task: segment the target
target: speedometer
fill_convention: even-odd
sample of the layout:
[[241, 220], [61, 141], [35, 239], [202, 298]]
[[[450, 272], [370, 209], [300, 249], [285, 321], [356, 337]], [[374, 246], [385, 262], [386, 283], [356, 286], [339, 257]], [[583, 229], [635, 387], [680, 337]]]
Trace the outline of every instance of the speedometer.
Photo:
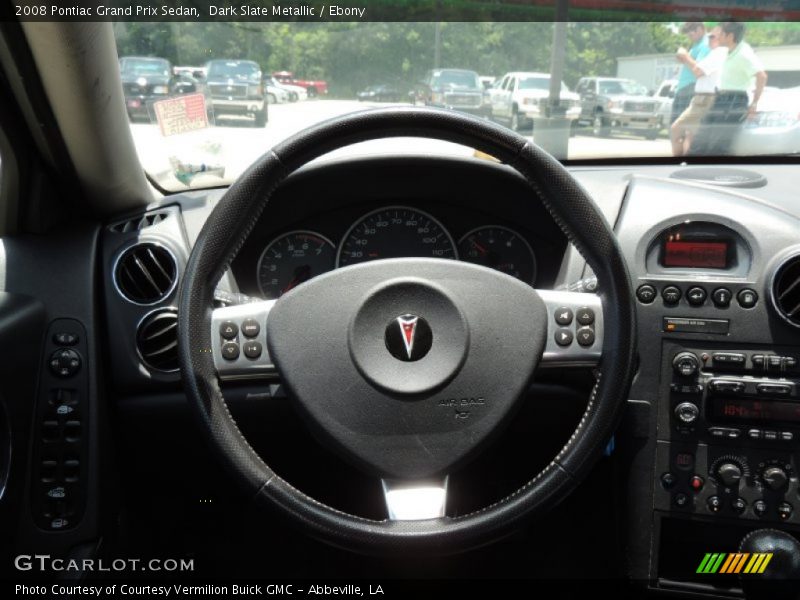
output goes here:
[[260, 257], [257, 269], [259, 286], [264, 297], [268, 299], [276, 299], [298, 285], [315, 276], [333, 269], [335, 248], [331, 242], [322, 235], [309, 231], [294, 231], [282, 235], [270, 242]]
[[337, 258], [337, 266], [341, 267], [379, 259], [406, 257], [423, 257], [453, 259], [458, 257], [453, 238], [436, 219], [427, 213], [407, 207], [398, 206], [380, 209], [366, 215], [357, 221], [348, 231], [341, 242]]

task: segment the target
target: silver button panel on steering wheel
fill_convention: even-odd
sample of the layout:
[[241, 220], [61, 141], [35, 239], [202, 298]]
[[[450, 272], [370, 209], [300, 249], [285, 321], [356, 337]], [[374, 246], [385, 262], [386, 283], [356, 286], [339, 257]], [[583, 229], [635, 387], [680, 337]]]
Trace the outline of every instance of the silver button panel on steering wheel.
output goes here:
[[545, 303], [548, 313], [548, 325], [547, 340], [540, 367], [577, 366], [595, 366], [601, 358], [604, 333], [602, 303], [600, 297], [595, 294], [562, 291], [536, 290]]
[[212, 328], [211, 332], [212, 350], [215, 368], [222, 379], [229, 379], [271, 376], [276, 373], [266, 344], [268, 315], [276, 300], [268, 300], [215, 309], [212, 314]]

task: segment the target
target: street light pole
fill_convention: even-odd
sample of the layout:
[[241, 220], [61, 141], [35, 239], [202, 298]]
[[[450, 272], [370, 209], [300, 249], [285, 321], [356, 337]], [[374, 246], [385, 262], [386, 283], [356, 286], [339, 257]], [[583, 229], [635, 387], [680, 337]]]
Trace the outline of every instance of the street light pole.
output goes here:
[[568, 0], [558, 0], [556, 7], [556, 12], [554, 24], [550, 70], [550, 74], [548, 111], [550, 116], [560, 116], [564, 114], [560, 105], [560, 93], [564, 70], [566, 47], [567, 15], [568, 9]]

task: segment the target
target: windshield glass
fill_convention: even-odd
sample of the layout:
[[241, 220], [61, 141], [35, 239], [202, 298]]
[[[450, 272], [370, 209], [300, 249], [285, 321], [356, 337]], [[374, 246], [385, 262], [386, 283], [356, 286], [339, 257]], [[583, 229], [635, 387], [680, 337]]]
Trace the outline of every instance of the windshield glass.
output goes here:
[[601, 94], [607, 94], [611, 95], [616, 94], [639, 95], [647, 95], [647, 89], [643, 86], [632, 81], [622, 80], [612, 80], [610, 81], [601, 81], [599, 86]]
[[[623, 162], [632, 157], [733, 156], [800, 153], [800, 23], [575, 22], [321, 22], [249, 22], [193, 21], [166, 23], [118, 22], [114, 25], [121, 70], [168, 72], [172, 63], [193, 76], [144, 86], [123, 82], [125, 101], [141, 163], [154, 181], [169, 190], [226, 185], [269, 148], [307, 127], [342, 114], [394, 105], [413, 105], [458, 112], [513, 128], [562, 160], [598, 159]], [[474, 156], [474, 149], [431, 140], [397, 138], [356, 145], [335, 154], [442, 154]], [[562, 81], [557, 98], [548, 98], [550, 76]], [[693, 104], [695, 91], [714, 100]], [[659, 93], [664, 83], [675, 82], [673, 92]]]
[[123, 58], [121, 61], [121, 71], [123, 74], [140, 75], [155, 75], [170, 76], [170, 71], [169, 64], [166, 60], [162, 60], [142, 58]]
[[477, 88], [482, 87], [480, 83], [478, 75], [475, 73], [452, 71], [445, 71], [434, 74], [432, 85], [467, 88]]
[[208, 66], [208, 79], [219, 78], [232, 78], [244, 80], [248, 80], [257, 79], [260, 75], [260, 70], [257, 64], [248, 62], [226, 61], [212, 61]]

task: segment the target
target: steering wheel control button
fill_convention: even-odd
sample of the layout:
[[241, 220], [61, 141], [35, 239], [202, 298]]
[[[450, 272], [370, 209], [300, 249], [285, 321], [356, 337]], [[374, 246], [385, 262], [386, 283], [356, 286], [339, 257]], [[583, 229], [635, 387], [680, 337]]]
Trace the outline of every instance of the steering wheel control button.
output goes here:
[[668, 286], [663, 289], [661, 294], [663, 299], [665, 303], [670, 304], [677, 304], [679, 301], [682, 295], [680, 288], [673, 286]]
[[570, 308], [566, 307], [558, 307], [555, 312], [555, 320], [558, 325], [564, 326], [568, 326], [572, 323], [573, 319], [573, 312]]
[[755, 307], [757, 303], [758, 298], [758, 294], [752, 289], [747, 288], [741, 290], [737, 295], [737, 299], [740, 306], [747, 309]]
[[576, 318], [577, 322], [581, 325], [586, 326], [593, 324], [595, 319], [595, 315], [593, 310], [588, 307], [582, 307], [577, 310], [576, 314]]
[[711, 296], [713, 304], [718, 308], [727, 308], [730, 304], [732, 297], [731, 291], [727, 288], [721, 287], [723, 288], [718, 288], [713, 291]]
[[[256, 341], [247, 341], [242, 345], [242, 349], [245, 356], [250, 359], [257, 359], [261, 356], [262, 352], [262, 344]], [[244, 331], [244, 325], [243, 328]]]
[[81, 359], [79, 354], [75, 351], [71, 349], [62, 349], [54, 352], [49, 359], [49, 364], [51, 372], [56, 376], [64, 378], [76, 375], [80, 369], [81, 365]]
[[654, 286], [647, 284], [643, 284], [637, 288], [636, 294], [637, 298], [641, 303], [646, 304], [650, 304], [656, 299], [657, 292]]
[[673, 362], [673, 368], [677, 374], [683, 377], [690, 377], [694, 375], [698, 372], [700, 365], [699, 361], [696, 355], [690, 352], [681, 352], [674, 357]]
[[240, 349], [238, 344], [234, 342], [227, 342], [222, 345], [221, 351], [222, 357], [229, 361], [235, 360], [239, 357], [240, 353]]
[[238, 326], [235, 322], [231, 321], [225, 321], [220, 325], [219, 332], [222, 337], [227, 340], [232, 340], [236, 338], [238, 334], [239, 330]]
[[424, 318], [411, 314], [404, 314], [393, 319], [387, 324], [384, 336], [386, 347], [396, 359], [406, 362], [418, 361], [427, 355], [433, 344], [433, 334], [429, 324]]
[[253, 338], [258, 336], [260, 332], [260, 327], [259, 323], [255, 319], [249, 318], [243, 322], [241, 327], [241, 331], [244, 336], [248, 338]]
[[53, 336], [53, 342], [60, 346], [73, 346], [77, 344], [79, 339], [77, 334], [70, 333], [64, 332], [56, 332]]
[[566, 328], [558, 328], [554, 334], [554, 339], [557, 344], [564, 347], [568, 346], [572, 343], [574, 338], [573, 334], [571, 330]]
[[705, 289], [699, 286], [695, 286], [688, 289], [686, 295], [688, 303], [693, 306], [701, 306], [704, 304], [707, 297], [707, 293]]
[[595, 337], [594, 330], [590, 327], [583, 327], [578, 329], [576, 333], [576, 338], [579, 344], [584, 347], [589, 347], [594, 343]]

